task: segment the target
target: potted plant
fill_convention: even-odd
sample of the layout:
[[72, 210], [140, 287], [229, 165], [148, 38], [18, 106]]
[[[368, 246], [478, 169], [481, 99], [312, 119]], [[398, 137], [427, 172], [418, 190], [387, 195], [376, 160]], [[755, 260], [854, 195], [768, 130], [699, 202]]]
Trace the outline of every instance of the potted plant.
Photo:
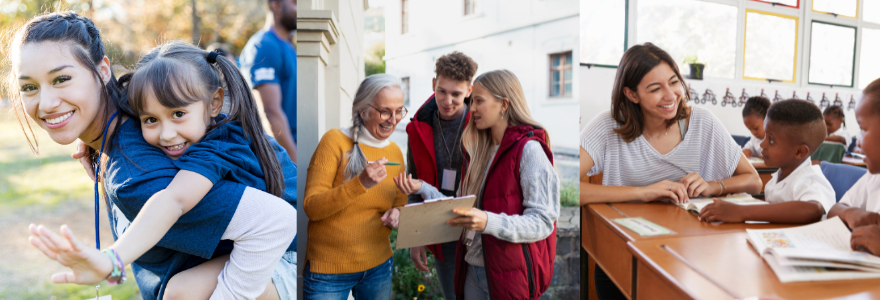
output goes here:
[[690, 71], [688, 78], [692, 79], [703, 80], [703, 75], [705, 68], [705, 64], [701, 62], [700, 63], [696, 54], [691, 54], [684, 57], [684, 63], [688, 64]]

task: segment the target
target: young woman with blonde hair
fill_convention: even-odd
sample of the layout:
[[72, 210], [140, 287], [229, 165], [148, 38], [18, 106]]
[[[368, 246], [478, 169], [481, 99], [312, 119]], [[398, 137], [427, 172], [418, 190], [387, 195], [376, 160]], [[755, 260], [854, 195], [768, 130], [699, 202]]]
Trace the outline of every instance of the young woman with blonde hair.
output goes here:
[[[559, 180], [552, 163], [549, 137], [540, 124], [532, 118], [519, 81], [511, 71], [499, 70], [483, 74], [475, 79], [470, 109], [471, 117], [464, 131], [462, 144], [465, 156], [465, 172], [461, 184], [461, 195], [477, 195], [477, 202], [471, 210], [453, 211], [461, 216], [450, 220], [447, 224], [466, 228], [459, 242], [456, 257], [455, 286], [456, 297], [460, 299], [538, 299], [548, 287], [552, 278], [556, 244], [555, 223], [559, 214]], [[427, 199], [443, 196], [433, 187], [418, 180], [406, 179], [400, 174], [395, 180], [401, 190], [407, 194], [416, 193]]]

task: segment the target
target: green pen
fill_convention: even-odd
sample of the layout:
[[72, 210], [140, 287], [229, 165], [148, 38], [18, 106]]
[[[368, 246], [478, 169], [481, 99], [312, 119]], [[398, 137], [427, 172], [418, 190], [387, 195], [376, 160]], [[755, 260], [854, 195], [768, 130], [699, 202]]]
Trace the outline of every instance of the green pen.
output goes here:
[[[385, 165], [395, 166], [399, 166], [402, 164], [400, 163], [392, 162], [389, 162], [385, 163]], [[375, 162], [368, 161], [368, 164], [371, 164]]]

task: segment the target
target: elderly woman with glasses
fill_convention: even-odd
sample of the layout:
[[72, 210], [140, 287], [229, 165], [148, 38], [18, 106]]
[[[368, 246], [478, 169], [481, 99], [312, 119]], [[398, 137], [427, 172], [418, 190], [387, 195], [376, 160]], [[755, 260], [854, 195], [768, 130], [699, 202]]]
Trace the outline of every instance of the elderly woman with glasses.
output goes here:
[[407, 203], [406, 195], [399, 191], [393, 180], [396, 175], [405, 173], [404, 158], [398, 145], [388, 140], [397, 124], [407, 115], [399, 80], [389, 75], [379, 74], [367, 77], [360, 85], [353, 100], [351, 128], [329, 130], [322, 138], [309, 162], [303, 206], [309, 220], [303, 291], [305, 299], [346, 299], [350, 291], [358, 299], [389, 299], [392, 285], [392, 251], [389, 238], [392, 229], [397, 227], [400, 208]]

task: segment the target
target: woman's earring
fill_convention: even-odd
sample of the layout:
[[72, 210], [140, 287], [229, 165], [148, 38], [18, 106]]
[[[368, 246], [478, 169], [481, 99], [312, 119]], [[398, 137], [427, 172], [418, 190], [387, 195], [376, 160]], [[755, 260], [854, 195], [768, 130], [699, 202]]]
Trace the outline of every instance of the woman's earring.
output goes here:
[[502, 121], [504, 118], [504, 113], [503, 111], [499, 111], [499, 113], [501, 117]]

